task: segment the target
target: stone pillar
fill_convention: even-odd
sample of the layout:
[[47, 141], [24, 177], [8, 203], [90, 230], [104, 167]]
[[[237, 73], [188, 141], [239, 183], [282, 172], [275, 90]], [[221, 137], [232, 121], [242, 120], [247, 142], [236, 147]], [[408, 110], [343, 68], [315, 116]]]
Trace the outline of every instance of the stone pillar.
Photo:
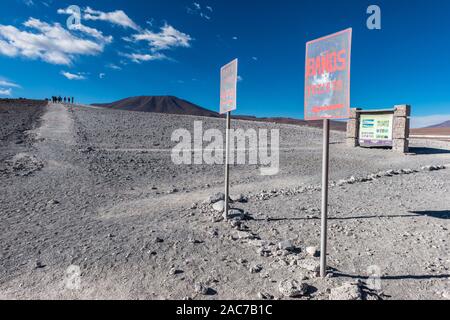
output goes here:
[[346, 144], [350, 147], [358, 147], [359, 145], [359, 130], [360, 118], [360, 114], [358, 111], [362, 110], [357, 108], [352, 108], [350, 113], [350, 117], [347, 123]]
[[394, 115], [393, 134], [393, 150], [397, 152], [405, 153], [409, 153], [409, 145], [410, 123], [411, 107], [408, 105], [399, 105], [395, 107]]

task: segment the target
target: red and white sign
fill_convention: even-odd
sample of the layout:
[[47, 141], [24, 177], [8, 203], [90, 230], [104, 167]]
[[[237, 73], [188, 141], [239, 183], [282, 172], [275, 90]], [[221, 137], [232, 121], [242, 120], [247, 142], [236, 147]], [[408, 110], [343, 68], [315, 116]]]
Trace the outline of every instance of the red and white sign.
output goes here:
[[237, 106], [237, 91], [238, 69], [238, 59], [233, 60], [233, 61], [221, 68], [221, 75], [220, 98], [220, 114], [224, 114], [236, 110]]
[[318, 39], [308, 42], [306, 46], [305, 89], [305, 97], [304, 114], [305, 120], [334, 119], [344, 119], [349, 117], [350, 111], [350, 78], [351, 56], [352, 28]]

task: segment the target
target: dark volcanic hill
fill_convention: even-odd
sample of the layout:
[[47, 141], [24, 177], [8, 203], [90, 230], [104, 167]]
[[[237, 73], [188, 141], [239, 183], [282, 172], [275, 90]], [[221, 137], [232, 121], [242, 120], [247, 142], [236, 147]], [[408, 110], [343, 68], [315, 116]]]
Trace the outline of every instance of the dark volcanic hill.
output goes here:
[[172, 96], [138, 96], [124, 99], [107, 104], [91, 104], [94, 106], [123, 110], [132, 111], [146, 112], [161, 113], [198, 116], [217, 117], [219, 116], [219, 114], [179, 98]]
[[443, 123], [427, 127], [428, 128], [450, 128], [450, 120], [444, 122]]

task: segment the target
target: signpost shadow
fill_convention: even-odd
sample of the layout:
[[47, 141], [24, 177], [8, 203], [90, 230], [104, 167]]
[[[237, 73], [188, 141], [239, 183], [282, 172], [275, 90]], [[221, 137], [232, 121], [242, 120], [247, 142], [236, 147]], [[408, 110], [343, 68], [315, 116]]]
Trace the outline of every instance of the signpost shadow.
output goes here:
[[431, 148], [423, 147], [411, 147], [409, 152], [418, 155], [427, 155], [446, 154], [450, 154], [450, 150], [446, 149]]

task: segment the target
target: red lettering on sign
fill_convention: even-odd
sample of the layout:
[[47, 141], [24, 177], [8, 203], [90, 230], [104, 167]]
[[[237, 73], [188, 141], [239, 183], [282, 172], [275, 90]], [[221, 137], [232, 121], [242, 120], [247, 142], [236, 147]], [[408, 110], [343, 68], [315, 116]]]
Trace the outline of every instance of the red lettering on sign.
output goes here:
[[324, 111], [332, 110], [341, 109], [344, 107], [343, 104], [335, 104], [337, 105], [325, 106], [316, 106], [312, 108], [312, 112], [317, 113]]
[[332, 73], [338, 71], [343, 71], [347, 68], [346, 54], [346, 50], [344, 49], [338, 52], [334, 52], [323, 54], [314, 58], [309, 58], [307, 61], [307, 66], [306, 79], [312, 76], [316, 76], [321, 75], [325, 73]]

